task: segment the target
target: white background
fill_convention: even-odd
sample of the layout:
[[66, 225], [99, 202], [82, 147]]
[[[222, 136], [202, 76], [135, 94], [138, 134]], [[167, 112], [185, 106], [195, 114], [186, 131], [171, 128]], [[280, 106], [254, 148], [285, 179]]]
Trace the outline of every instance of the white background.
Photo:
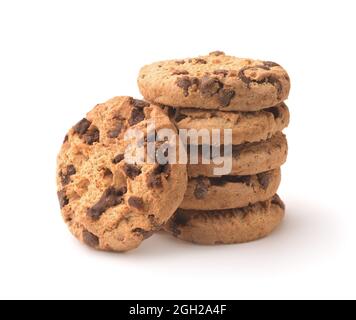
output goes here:
[[[356, 82], [355, 17], [354, 1], [231, 1], [223, 0], [135, 1], [15, 1], [0, 2], [0, 136], [2, 145], [0, 149], [0, 298], [95, 298], [140, 299], [175, 298], [179, 299], [320, 298], [356, 298], [356, 211], [354, 203], [356, 185], [354, 141], [356, 123], [355, 86]], [[293, 121], [287, 131], [290, 147], [289, 161], [285, 168], [280, 194], [288, 206], [287, 217], [282, 227], [267, 239], [245, 245], [210, 247], [193, 246], [165, 235], [157, 235], [146, 241], [138, 250], [124, 254], [112, 254], [96, 252], [83, 246], [71, 236], [61, 218], [56, 196], [55, 177], [55, 159], [66, 131], [97, 103], [118, 95], [140, 96], [136, 84], [137, 73], [142, 65], [161, 59], [182, 58], [207, 53], [214, 50], [222, 50], [233, 55], [277, 61], [289, 71], [292, 81], [292, 92], [288, 103]]]

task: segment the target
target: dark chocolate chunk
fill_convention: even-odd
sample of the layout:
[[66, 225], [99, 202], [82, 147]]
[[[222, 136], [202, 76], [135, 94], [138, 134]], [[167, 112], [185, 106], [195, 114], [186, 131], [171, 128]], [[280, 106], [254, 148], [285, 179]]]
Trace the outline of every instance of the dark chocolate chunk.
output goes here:
[[85, 134], [91, 125], [91, 122], [84, 118], [81, 121], [76, 124], [73, 128], [74, 132], [75, 132], [80, 135], [81, 135]]
[[136, 99], [132, 99], [131, 104], [136, 108], [142, 109], [150, 106], [151, 105], [147, 102], [142, 100]]
[[164, 164], [166, 165], [157, 165], [148, 177], [147, 183], [149, 188], [161, 188], [162, 186], [162, 175], [167, 179], [170, 175], [171, 171], [171, 168], [169, 164]]
[[173, 235], [177, 237], [178, 236], [181, 234], [181, 231], [178, 229], [187, 225], [190, 220], [190, 215], [181, 210], [178, 210], [171, 220], [171, 229], [173, 233]]
[[132, 232], [138, 235], [143, 237], [143, 239], [147, 239], [153, 235], [154, 233], [154, 231], [148, 231], [141, 228], [135, 228], [137, 229], [133, 229]]
[[234, 90], [230, 89], [223, 89], [219, 91], [219, 100], [221, 104], [223, 107], [227, 107], [230, 105], [231, 101], [235, 96], [236, 94]]
[[71, 180], [70, 179], [71, 176], [76, 174], [76, 170], [74, 166], [73, 165], [69, 165], [64, 171], [62, 170], [61, 170], [59, 175], [60, 175], [62, 185], [64, 186], [70, 183]]
[[124, 154], [118, 154], [112, 161], [113, 164], [116, 164], [120, 163], [123, 159], [124, 161], [125, 156]]
[[89, 246], [95, 248], [99, 246], [99, 238], [93, 234], [86, 230], [83, 230], [82, 234], [83, 240], [84, 243]]
[[209, 180], [205, 180], [205, 179], [201, 177], [197, 179], [197, 184], [194, 193], [195, 198], [200, 200], [205, 198], [208, 192], [209, 188]]
[[276, 88], [277, 92], [277, 96], [280, 97], [281, 93], [282, 93], [283, 87], [279, 79], [276, 78], [272, 76], [271, 76], [267, 78], [266, 77], [266, 82], [271, 84]]
[[245, 67], [240, 70], [238, 76], [242, 82], [243, 81], [246, 84], [248, 88], [250, 88], [250, 84], [253, 83], [260, 84], [269, 83], [275, 87], [276, 88], [278, 97], [279, 97], [281, 93], [283, 88], [281, 83], [279, 79], [272, 75], [266, 76], [264, 77], [260, 80], [255, 80], [247, 76], [246, 76], [245, 72], [248, 70], [258, 70], [256, 69], [270, 70], [269, 66], [262, 65], [259, 65], [255, 66]]
[[112, 172], [109, 168], [105, 168], [104, 172], [104, 176], [105, 178], [112, 177], [113, 177], [113, 173]]
[[87, 214], [88, 216], [94, 220], [98, 220], [105, 211], [122, 203], [123, 199], [123, 195], [127, 192], [127, 188], [125, 187], [117, 189], [113, 187], [109, 187], [109, 188], [105, 190], [102, 196], [98, 202], [92, 207], [88, 209]]
[[66, 135], [63, 141], [63, 144], [67, 142], [68, 142], [69, 138], [68, 135]]
[[179, 78], [178, 78], [176, 82], [177, 86], [183, 89], [184, 95], [186, 98], [189, 94], [189, 88], [195, 85], [198, 86], [199, 86], [199, 79], [194, 77], [192, 78], [191, 78], [188, 76], [184, 76]]
[[131, 113], [131, 116], [129, 120], [128, 121], [130, 126], [131, 126], [135, 125], [139, 123], [145, 119], [145, 114], [143, 108], [140, 108], [134, 107]]
[[162, 186], [162, 177], [160, 175], [156, 175], [152, 173], [148, 176], [147, 180], [147, 184], [149, 188], [161, 188]]
[[209, 178], [210, 182], [211, 185], [216, 186], [223, 186], [228, 183], [238, 183], [245, 184], [249, 186], [251, 185], [251, 176], [221, 176], [223, 177], [215, 178]]
[[263, 65], [270, 68], [275, 67], [279, 67], [280, 65], [274, 62], [270, 61], [265, 61], [264, 60]]
[[204, 59], [200, 58], [196, 58], [195, 60], [194, 58], [194, 62], [197, 64], [207, 64], [207, 61]]
[[203, 96], [204, 97], [211, 97], [219, 92], [223, 87], [223, 85], [218, 79], [209, 77], [210, 76], [204, 76], [201, 81], [200, 88], [201, 93]]
[[225, 55], [225, 53], [221, 51], [216, 51], [212, 52], [208, 55], [213, 56], [220, 56]]
[[205, 59], [201, 58], [195, 58], [193, 59], [189, 59], [188, 61], [189, 63], [198, 64], [207, 64], [207, 61]]
[[161, 165], [157, 165], [153, 172], [153, 173], [157, 175], [162, 174], [167, 178], [169, 177], [171, 172], [171, 168], [169, 164], [167, 163], [168, 164]]
[[127, 177], [128, 177], [132, 180], [134, 179], [142, 173], [140, 168], [135, 165], [129, 164], [125, 164], [123, 169]]
[[139, 210], [143, 210], [144, 208], [144, 203], [142, 198], [134, 196], [131, 196], [128, 200], [128, 202], [129, 206], [130, 206]]
[[100, 133], [98, 129], [99, 128], [94, 127], [93, 128], [87, 131], [83, 136], [83, 138], [86, 144], [91, 145], [92, 145], [97, 142], [99, 142], [100, 138]]
[[185, 70], [176, 70], [172, 72], [172, 75], [189, 75], [189, 72]]
[[266, 173], [261, 173], [257, 175], [258, 181], [261, 186], [264, 190], [268, 190], [267, 189], [270, 183], [271, 177], [271, 176], [270, 172], [264, 172]]
[[62, 191], [57, 192], [57, 194], [60, 206], [61, 209], [68, 205], [69, 204], [69, 200], [64, 190], [60, 190]]
[[221, 70], [216, 70], [212, 73], [215, 75], [221, 75], [225, 77], [229, 74], [229, 71], [228, 70], [220, 69]]

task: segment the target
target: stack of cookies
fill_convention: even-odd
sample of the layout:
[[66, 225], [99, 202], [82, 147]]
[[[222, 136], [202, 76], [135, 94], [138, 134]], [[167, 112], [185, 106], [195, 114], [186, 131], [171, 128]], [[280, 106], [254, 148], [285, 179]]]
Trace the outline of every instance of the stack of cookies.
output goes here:
[[[207, 56], [190, 59], [159, 62], [142, 68], [137, 82], [146, 101], [124, 96], [115, 98], [96, 106], [71, 128], [65, 137], [57, 162], [57, 177], [58, 197], [63, 217], [73, 235], [87, 245], [95, 249], [120, 252], [134, 249], [154, 233], [163, 229], [180, 239], [201, 244], [227, 244], [251, 241], [268, 235], [279, 225], [284, 215], [285, 207], [277, 193], [281, 180], [280, 168], [287, 159], [287, 142], [282, 130], [289, 125], [289, 112], [284, 100], [288, 97], [290, 86], [289, 78], [285, 70], [276, 63], [231, 57], [221, 52], [215, 52]], [[170, 132], [174, 140], [183, 132], [197, 132], [196, 138], [176, 145], [175, 153], [181, 155], [181, 145], [189, 161], [162, 162], [157, 155], [167, 156], [163, 148], [170, 140], [159, 139], [162, 132]], [[134, 145], [145, 151], [146, 159], [128, 157], [128, 151]], [[141, 139], [138, 144], [132, 132], [141, 133]], [[151, 137], [159, 143], [150, 144]], [[198, 134], [203, 131], [209, 139]], [[195, 152], [195, 162], [191, 156]], [[141, 154], [135, 150], [136, 156]], [[152, 122], [155, 129], [151, 130]]]
[[[283, 101], [287, 99], [290, 88], [290, 80], [286, 71], [276, 63], [268, 61], [259, 61], [228, 56], [221, 52], [214, 52], [207, 56], [189, 59], [158, 62], [142, 68], [137, 82], [144, 99], [164, 108], [172, 121], [178, 129], [195, 130], [208, 130], [212, 137], [214, 131], [219, 130], [221, 142], [232, 144], [230, 148], [232, 157], [231, 170], [225, 175], [216, 175], [216, 161], [202, 161], [206, 156], [201, 145], [199, 149], [198, 163], [188, 163], [188, 185], [184, 198], [177, 211], [165, 226], [165, 230], [169, 232], [180, 239], [201, 244], [226, 244], [247, 242], [261, 238], [272, 232], [280, 223], [284, 215], [285, 207], [277, 193], [281, 180], [281, 167], [286, 161], [288, 148], [286, 138], [281, 131], [289, 125], [289, 110]], [[223, 129], [231, 129], [232, 137], [227, 141]], [[206, 144], [201, 138], [193, 143]]]

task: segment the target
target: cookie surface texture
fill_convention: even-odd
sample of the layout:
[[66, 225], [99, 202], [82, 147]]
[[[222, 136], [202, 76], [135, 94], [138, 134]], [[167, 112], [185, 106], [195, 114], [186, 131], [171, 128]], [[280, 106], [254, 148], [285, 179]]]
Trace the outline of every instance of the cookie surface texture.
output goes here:
[[183, 209], [200, 210], [220, 210], [244, 207], [256, 202], [265, 201], [271, 198], [277, 191], [281, 181], [281, 170], [279, 168], [274, 170], [250, 176], [226, 176], [214, 178], [201, 177], [189, 179], [188, 186], [184, 199], [179, 208]]
[[284, 204], [276, 194], [272, 199], [254, 204], [243, 208], [218, 211], [199, 211], [178, 209], [176, 213], [165, 226], [165, 230], [179, 239], [197, 244], [206, 245], [215, 245], [241, 243], [253, 241], [267, 236], [280, 225], [285, 214], [285, 208]]
[[176, 107], [189, 108], [212, 109], [228, 111], [255, 111], [275, 106], [288, 98], [290, 87], [290, 80], [288, 74], [281, 66], [274, 62], [239, 58], [226, 55], [221, 52], [214, 52], [209, 55], [189, 59], [164, 61], [153, 63], [142, 68], [138, 78], [138, 84], [141, 92], [145, 99], [156, 103]]
[[[289, 108], [283, 103], [274, 107], [254, 112], [230, 112], [206, 110], [177, 108], [165, 107], [172, 121], [177, 125], [178, 129], [193, 130], [208, 130], [211, 136], [214, 129], [220, 129], [220, 142], [224, 143], [224, 129], [228, 129], [232, 130], [232, 145], [238, 145], [250, 142], [257, 142], [271, 138], [275, 134], [288, 127], [290, 119]], [[202, 143], [200, 139], [199, 143]]]
[[[281, 167], [286, 162], [288, 153], [288, 145], [286, 137], [283, 133], [279, 132], [271, 138], [264, 141], [252, 143], [247, 143], [242, 145], [232, 146], [232, 170], [229, 175], [235, 176], [240, 175], [254, 175], [258, 173], [269, 171]], [[199, 150], [198, 164], [188, 164], [188, 173], [189, 177], [197, 177], [201, 176], [208, 177], [214, 177], [215, 175], [214, 169], [222, 167], [224, 165], [218, 164], [224, 157], [224, 151], [219, 148], [218, 153], [222, 159], [218, 158], [215, 164], [212, 158], [212, 149], [210, 153], [209, 164], [203, 164], [202, 146]]]
[[142, 241], [161, 228], [176, 210], [183, 198], [187, 182], [186, 166], [171, 164], [162, 165], [155, 163], [131, 164], [125, 161], [125, 151], [130, 141], [124, 141], [125, 133], [130, 129], [137, 129], [147, 135], [147, 123], [152, 120], [156, 123], [156, 129], [170, 129], [176, 132], [175, 127], [160, 107], [128, 97], [117, 97], [98, 105], [70, 130], [66, 136], [58, 157], [57, 166], [57, 176], [58, 196], [63, 217], [72, 233], [80, 240], [93, 248], [110, 251], [127, 251], [138, 247]]

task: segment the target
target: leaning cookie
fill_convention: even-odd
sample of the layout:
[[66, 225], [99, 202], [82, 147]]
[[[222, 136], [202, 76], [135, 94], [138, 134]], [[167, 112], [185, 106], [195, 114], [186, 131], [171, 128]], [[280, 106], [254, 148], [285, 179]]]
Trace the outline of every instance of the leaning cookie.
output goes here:
[[284, 204], [276, 194], [272, 199], [264, 202], [260, 202], [243, 208], [217, 211], [199, 211], [178, 209], [176, 213], [165, 226], [164, 229], [179, 239], [197, 244], [206, 245], [216, 245], [242, 243], [253, 241], [267, 236], [281, 224], [285, 213], [285, 208]]
[[[220, 140], [223, 144], [225, 140], [225, 133], [224, 129], [230, 129], [232, 133], [232, 145], [238, 145], [250, 142], [256, 142], [270, 138], [270, 137], [288, 127], [290, 119], [289, 108], [283, 103], [276, 106], [256, 112], [230, 112], [206, 110], [165, 107], [171, 119], [179, 129], [192, 130], [208, 130], [211, 137], [213, 130], [220, 129]], [[201, 138], [197, 143], [202, 144]]]
[[117, 97], [103, 104], [98, 105], [83, 119], [70, 130], [66, 137], [58, 157], [57, 175], [58, 195], [63, 217], [72, 233], [79, 239], [86, 244], [97, 249], [113, 251], [126, 251], [136, 248], [146, 238], [159, 229], [171, 216], [178, 207], [183, 198], [187, 182], [186, 167], [181, 165], [137, 164], [126, 163], [124, 154], [129, 142], [124, 139], [125, 134], [130, 128], [139, 130], [147, 134], [146, 124], [151, 120], [155, 121], [157, 129], [161, 128], [175, 130], [174, 126], [161, 108], [129, 97]]
[[183, 200], [179, 207], [180, 209], [201, 210], [220, 210], [238, 208], [248, 206], [249, 204], [267, 200], [273, 196], [277, 191], [281, 181], [281, 171], [279, 168], [274, 170], [250, 176], [225, 176], [217, 178], [198, 177], [190, 179], [188, 183], [188, 187]]
[[255, 111], [274, 106], [288, 98], [290, 87], [290, 80], [286, 71], [279, 65], [273, 62], [238, 58], [226, 55], [221, 52], [214, 52], [209, 55], [190, 59], [157, 62], [142, 68], [138, 78], [138, 84], [141, 92], [145, 99], [160, 104], [168, 105], [174, 107], [210, 109], [217, 109], [227, 111]]
[[[267, 140], [259, 142], [245, 144], [236, 146], [232, 146], [232, 167], [229, 175], [233, 176], [240, 175], [254, 175], [258, 173], [264, 172], [281, 167], [286, 162], [288, 153], [288, 145], [286, 137], [283, 133], [279, 132], [271, 138]], [[188, 177], [197, 177], [201, 176], [208, 177], [212, 177], [216, 176], [215, 170], [222, 167], [225, 163], [219, 164], [215, 164], [214, 161], [218, 162], [217, 160], [224, 161], [223, 150], [219, 150], [222, 157], [214, 160], [211, 155], [206, 164], [203, 164], [202, 147], [199, 148], [198, 164], [188, 164]]]

